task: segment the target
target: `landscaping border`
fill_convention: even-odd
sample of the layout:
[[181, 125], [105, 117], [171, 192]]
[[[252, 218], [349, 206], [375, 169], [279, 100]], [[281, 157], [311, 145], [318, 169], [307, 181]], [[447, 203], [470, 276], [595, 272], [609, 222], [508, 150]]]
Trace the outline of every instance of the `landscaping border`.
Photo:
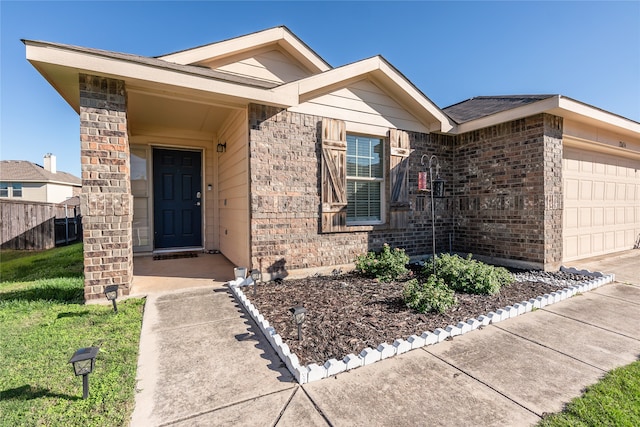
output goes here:
[[368, 347], [362, 350], [359, 355], [349, 354], [341, 360], [331, 359], [325, 362], [322, 366], [312, 363], [304, 366], [300, 365], [299, 358], [289, 348], [282, 338], [246, 296], [241, 287], [253, 285], [253, 280], [249, 278], [241, 278], [228, 282], [229, 287], [234, 295], [253, 319], [270, 344], [289, 370], [300, 384], [319, 380], [401, 354], [411, 350], [438, 343], [448, 338], [470, 332], [481, 326], [485, 326], [518, 316], [530, 311], [556, 303], [580, 293], [590, 291], [615, 280], [615, 275], [563, 267], [559, 271], [593, 277], [593, 279], [563, 289], [502, 308], [474, 318], [458, 322], [456, 326], [450, 325], [445, 328], [437, 328], [433, 331], [424, 332], [420, 335], [412, 335], [406, 339], [396, 339], [392, 344], [382, 343], [375, 349]]

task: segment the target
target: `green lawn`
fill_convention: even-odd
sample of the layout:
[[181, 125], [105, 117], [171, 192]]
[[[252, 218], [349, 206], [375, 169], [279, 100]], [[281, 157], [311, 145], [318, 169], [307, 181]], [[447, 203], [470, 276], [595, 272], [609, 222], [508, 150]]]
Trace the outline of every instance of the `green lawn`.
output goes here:
[[[111, 305], [87, 305], [83, 304], [82, 245], [76, 245], [39, 252], [1, 251], [0, 259], [0, 426], [116, 426], [127, 425], [134, 405], [136, 367], [144, 301], [137, 298], [118, 302], [118, 315], [113, 312]], [[94, 372], [89, 376], [90, 394], [88, 399], [82, 400], [82, 378], [73, 376], [73, 370], [68, 361], [76, 349], [90, 346], [100, 346]]]
[[608, 426], [633, 427], [640, 426], [640, 360], [628, 365], [611, 371], [600, 381], [596, 384], [587, 388], [586, 392], [582, 396], [571, 401], [563, 412], [546, 417], [538, 425], [539, 427], [600, 426]]

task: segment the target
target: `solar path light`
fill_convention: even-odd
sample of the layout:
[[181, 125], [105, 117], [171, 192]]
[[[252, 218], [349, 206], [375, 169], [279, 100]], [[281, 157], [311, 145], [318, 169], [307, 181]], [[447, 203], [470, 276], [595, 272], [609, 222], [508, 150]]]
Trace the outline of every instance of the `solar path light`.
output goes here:
[[254, 268], [251, 272], [251, 277], [253, 281], [254, 285], [254, 297], [257, 293], [257, 284], [261, 279], [261, 273], [259, 270], [255, 269]]
[[303, 306], [297, 306], [290, 309], [292, 316], [293, 321], [297, 326], [298, 338], [299, 342], [302, 339], [301, 334], [301, 327], [306, 319], [306, 315], [307, 311]]
[[76, 351], [69, 361], [72, 365], [76, 376], [82, 375], [83, 379], [83, 399], [87, 399], [89, 391], [88, 375], [93, 371], [94, 367], [95, 359], [99, 350], [99, 347], [88, 347], [86, 348], [82, 348]]
[[108, 300], [112, 302], [114, 312], [118, 313], [116, 300], [118, 291], [118, 285], [108, 285], [110, 286], [106, 286], [104, 292], [107, 299]]

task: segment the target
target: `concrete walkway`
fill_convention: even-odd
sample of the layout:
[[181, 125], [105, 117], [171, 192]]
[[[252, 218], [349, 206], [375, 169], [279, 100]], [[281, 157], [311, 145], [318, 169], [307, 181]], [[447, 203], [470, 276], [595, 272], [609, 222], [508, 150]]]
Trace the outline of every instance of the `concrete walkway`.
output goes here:
[[620, 255], [573, 266], [623, 275], [625, 284], [615, 283], [524, 315], [457, 337], [452, 340], [410, 352], [330, 378], [299, 387], [252, 321], [236, 303], [227, 288], [221, 285], [178, 293], [149, 295], [145, 310], [138, 373], [138, 392], [131, 426], [293, 426], [426, 425], [523, 426], [535, 424], [544, 413], [560, 411], [563, 405], [611, 369], [630, 363], [640, 356], [640, 250]]

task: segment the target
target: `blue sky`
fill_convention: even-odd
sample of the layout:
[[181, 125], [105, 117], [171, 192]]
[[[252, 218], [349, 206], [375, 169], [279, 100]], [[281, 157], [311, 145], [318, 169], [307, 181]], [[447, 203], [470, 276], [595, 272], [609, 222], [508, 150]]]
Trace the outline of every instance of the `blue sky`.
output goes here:
[[0, 5], [1, 70], [0, 82], [0, 159], [28, 160], [41, 164], [44, 153], [53, 152], [58, 158], [58, 169], [80, 175], [78, 115], [25, 59], [25, 49], [20, 39], [42, 40], [149, 56], [154, 56], [226, 39], [284, 24], [334, 67], [379, 54], [388, 60], [441, 108], [480, 95], [558, 93], [640, 122], [640, 2], [481, 2], [269, 2], [160, 2], [156, 1], [82, 2], [16, 2], [1, 0]]

